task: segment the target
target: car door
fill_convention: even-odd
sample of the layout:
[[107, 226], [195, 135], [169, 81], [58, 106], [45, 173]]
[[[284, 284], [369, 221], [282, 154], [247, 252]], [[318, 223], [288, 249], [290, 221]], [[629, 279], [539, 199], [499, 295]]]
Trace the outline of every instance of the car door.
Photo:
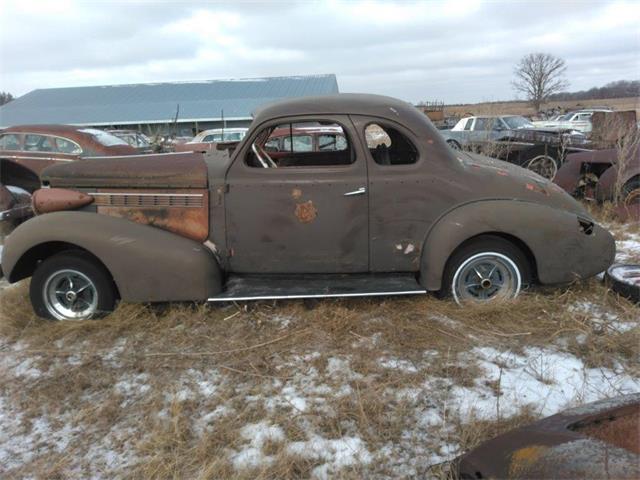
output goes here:
[[[295, 117], [270, 122], [254, 130], [235, 157], [227, 173], [225, 204], [229, 270], [239, 273], [346, 273], [365, 272], [369, 271], [367, 168], [361, 145], [356, 139], [353, 126], [348, 117], [338, 115], [319, 118]], [[265, 144], [271, 131], [286, 124], [298, 124], [302, 122], [335, 124], [341, 127], [348, 141], [346, 150], [335, 152], [291, 151], [289, 156], [269, 160], [281, 166], [264, 168], [259, 159], [267, 160], [268, 153], [259, 147]]]
[[425, 164], [428, 160], [428, 154], [414, 134], [401, 124], [384, 119], [357, 115], [351, 117], [362, 139], [368, 159], [368, 174], [370, 250], [371, 272], [414, 272], [419, 269], [423, 242], [429, 227], [446, 206], [447, 196], [439, 192], [447, 189], [446, 181], [442, 181], [435, 162], [430, 169], [435, 175], [425, 175]]

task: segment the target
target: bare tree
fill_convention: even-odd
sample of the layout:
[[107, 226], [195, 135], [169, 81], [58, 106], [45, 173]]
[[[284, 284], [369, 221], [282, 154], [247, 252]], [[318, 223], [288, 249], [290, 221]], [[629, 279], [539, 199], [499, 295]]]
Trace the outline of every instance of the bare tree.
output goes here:
[[515, 79], [512, 83], [515, 90], [524, 93], [538, 112], [541, 104], [551, 95], [560, 92], [568, 86], [568, 82], [563, 78], [566, 71], [566, 65], [564, 60], [547, 53], [533, 53], [524, 56], [517, 65], [514, 70]]
[[5, 104], [13, 100], [14, 98], [12, 94], [8, 92], [0, 92], [0, 106]]

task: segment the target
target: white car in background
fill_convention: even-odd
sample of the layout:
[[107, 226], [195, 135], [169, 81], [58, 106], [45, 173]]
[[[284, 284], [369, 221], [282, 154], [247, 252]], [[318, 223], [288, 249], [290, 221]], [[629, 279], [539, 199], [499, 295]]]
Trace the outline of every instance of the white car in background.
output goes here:
[[592, 125], [591, 118], [594, 112], [612, 112], [612, 109], [585, 109], [564, 114], [557, 119], [551, 120], [536, 121], [532, 123], [537, 128], [560, 129], [571, 129], [588, 135], [592, 130]]
[[224, 129], [212, 129], [203, 131], [187, 142], [175, 146], [175, 152], [186, 151], [206, 152], [216, 148], [216, 145], [222, 143], [228, 143], [232, 144], [240, 142], [245, 136], [248, 129], [246, 128], [226, 128]]

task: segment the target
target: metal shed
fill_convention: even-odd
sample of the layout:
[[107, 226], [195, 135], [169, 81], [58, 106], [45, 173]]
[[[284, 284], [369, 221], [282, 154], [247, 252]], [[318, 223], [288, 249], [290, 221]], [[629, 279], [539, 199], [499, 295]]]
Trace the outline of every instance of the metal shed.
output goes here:
[[171, 125], [177, 116], [177, 129], [190, 132], [194, 129], [216, 128], [222, 125], [223, 119], [226, 126], [247, 126], [250, 122], [252, 112], [261, 105], [285, 98], [339, 93], [335, 74], [297, 76], [160, 83], [38, 89], [21, 96], [0, 108], [0, 127], [23, 124], [66, 124], [86, 126], [125, 128], [134, 128], [149, 132]]

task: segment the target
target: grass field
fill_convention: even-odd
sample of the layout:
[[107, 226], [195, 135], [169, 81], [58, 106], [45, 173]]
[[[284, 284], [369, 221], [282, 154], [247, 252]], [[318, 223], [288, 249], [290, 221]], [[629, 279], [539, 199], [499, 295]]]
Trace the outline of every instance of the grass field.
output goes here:
[[[27, 281], [0, 291], [0, 478], [188, 478], [192, 479], [343, 478], [447, 478], [447, 461], [499, 432], [577, 404], [640, 390], [640, 319], [638, 307], [610, 292], [597, 278], [566, 287], [528, 291], [512, 304], [467, 309], [430, 296], [368, 300], [328, 300], [309, 305], [300, 301], [231, 305], [224, 307], [177, 305], [162, 308], [123, 304], [111, 317], [96, 321], [57, 323], [34, 318], [29, 305]], [[619, 225], [595, 211], [615, 234], [621, 260], [640, 262], [640, 225]]]
[[[445, 106], [445, 116], [486, 115], [494, 115], [498, 114], [509, 115], [509, 114], [530, 116], [536, 113], [530, 103], [524, 102], [494, 102], [463, 105]], [[551, 102], [542, 106], [542, 110], [549, 109], [559, 106], [566, 111], [576, 110], [596, 106], [607, 106], [617, 111], [632, 110], [636, 110], [636, 114], [640, 119], [640, 97], [632, 97], [630, 98], [583, 100], [579, 101], [565, 101]]]

